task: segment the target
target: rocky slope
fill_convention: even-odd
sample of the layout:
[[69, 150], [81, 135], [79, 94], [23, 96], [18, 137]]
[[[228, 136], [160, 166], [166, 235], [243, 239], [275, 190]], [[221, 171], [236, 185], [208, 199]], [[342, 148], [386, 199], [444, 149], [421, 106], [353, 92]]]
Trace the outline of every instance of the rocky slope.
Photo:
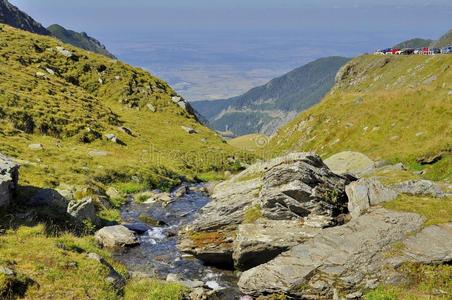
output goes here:
[[39, 23], [35, 21], [32, 17], [23, 12], [13, 5], [8, 2], [8, 0], [0, 0], [0, 23], [8, 24], [8, 25], [37, 34], [48, 35], [50, 34], [48, 30]]
[[336, 84], [331, 93], [324, 98], [320, 104], [302, 113], [291, 122], [280, 129], [270, 142], [270, 149], [278, 153], [293, 150], [303, 150], [316, 151], [324, 158], [341, 151], [350, 150], [362, 152], [377, 160], [401, 161], [424, 173], [427, 178], [434, 179], [450, 178], [448, 167], [450, 163], [451, 131], [450, 121], [451, 117], [450, 102], [452, 98], [452, 55], [422, 56], [396, 56], [384, 57], [372, 55], [365, 55], [352, 60], [339, 71], [336, 80]]
[[92, 52], [101, 54], [111, 58], [115, 58], [115, 56], [108, 51], [104, 45], [94, 38], [90, 36], [84, 32], [79, 33], [65, 28], [57, 24], [53, 24], [47, 28], [51, 35], [55, 37], [63, 42]]
[[250, 133], [263, 133], [269, 135], [273, 133], [277, 128], [291, 119], [298, 113], [319, 102], [322, 97], [330, 90], [334, 83], [334, 77], [339, 68], [349, 60], [347, 58], [339, 57], [327, 57], [312, 62], [271, 81], [263, 86], [255, 88], [240, 96], [225, 100], [193, 102], [194, 108], [207, 118], [211, 127], [220, 131], [230, 130], [236, 135], [242, 135]]
[[[244, 272], [239, 275], [239, 286], [242, 292], [250, 297], [286, 297], [290, 299], [360, 299], [366, 293], [384, 285], [405, 285], [412, 289], [418, 288], [405, 272], [408, 266], [416, 266], [420, 268], [426, 264], [444, 265], [445, 270], [437, 269], [446, 278], [452, 269], [446, 265], [452, 260], [451, 243], [452, 233], [450, 219], [452, 212], [450, 185], [444, 193], [436, 183], [419, 180], [403, 181], [403, 176], [397, 179], [398, 184], [384, 185], [378, 180], [402, 170], [399, 165], [380, 165], [366, 157], [367, 167], [363, 161], [363, 155], [358, 153], [341, 154], [326, 162], [343, 175], [337, 175], [314, 153], [292, 153], [285, 156], [250, 166], [247, 170], [218, 185], [213, 189], [212, 202], [202, 209], [198, 218], [180, 233], [179, 249], [194, 255], [207, 263], [222, 266], [232, 266]], [[410, 194], [426, 208], [437, 202], [445, 206], [441, 209], [431, 207], [433, 214], [424, 210], [413, 212], [397, 211], [381, 207], [396, 202], [404, 202], [402, 194]], [[445, 211], [445, 218], [436, 220], [432, 227], [425, 224], [440, 210]], [[347, 167], [341, 169], [336, 162], [347, 156]], [[437, 282], [435, 288], [445, 287]]]

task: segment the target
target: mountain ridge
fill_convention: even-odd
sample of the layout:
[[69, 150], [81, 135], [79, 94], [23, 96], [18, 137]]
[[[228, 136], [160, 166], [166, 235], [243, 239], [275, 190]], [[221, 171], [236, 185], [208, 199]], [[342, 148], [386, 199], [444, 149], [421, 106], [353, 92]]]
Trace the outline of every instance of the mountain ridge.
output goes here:
[[290, 120], [297, 113], [318, 102], [330, 89], [333, 85], [335, 75], [339, 68], [349, 60], [348, 58], [334, 56], [319, 59], [291, 71], [270, 81], [266, 84], [252, 89], [242, 95], [223, 100], [191, 102], [194, 108], [208, 119], [211, 127], [219, 131], [232, 131], [237, 135], [241, 135], [258, 132], [270, 135], [280, 126]]

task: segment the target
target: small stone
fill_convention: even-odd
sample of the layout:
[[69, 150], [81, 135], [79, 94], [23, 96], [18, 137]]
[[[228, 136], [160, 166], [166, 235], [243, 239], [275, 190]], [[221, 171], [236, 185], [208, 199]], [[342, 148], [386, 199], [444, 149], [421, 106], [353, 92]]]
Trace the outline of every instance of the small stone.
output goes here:
[[28, 147], [29, 149], [37, 151], [38, 150], [43, 150], [43, 145], [41, 144], [32, 144], [28, 145]]
[[177, 274], [169, 273], [166, 278], [166, 281], [171, 282], [177, 282], [181, 281], [181, 279], [179, 275]]
[[55, 71], [49, 68], [46, 68], [46, 71], [51, 75], [55, 75]]
[[73, 53], [60, 46], [59, 46], [55, 48], [57, 49], [57, 51], [62, 55], [68, 58], [72, 57], [73, 55]]
[[156, 112], [156, 109], [154, 105], [150, 103], [149, 103], [146, 105], [149, 110], [154, 113]]
[[191, 134], [197, 134], [197, 131], [194, 129], [190, 127], [184, 126], [182, 126], [180, 127], [188, 133]]
[[420, 136], [424, 135], [424, 132], [417, 132], [416, 135], [416, 137], [420, 137]]
[[41, 72], [36, 72], [36, 77], [41, 78], [46, 78], [47, 77], [45, 73]]
[[124, 226], [120, 225], [105, 227], [96, 232], [95, 237], [98, 242], [105, 247], [114, 248], [119, 247], [134, 246], [139, 244], [139, 242], [133, 231], [130, 230]]

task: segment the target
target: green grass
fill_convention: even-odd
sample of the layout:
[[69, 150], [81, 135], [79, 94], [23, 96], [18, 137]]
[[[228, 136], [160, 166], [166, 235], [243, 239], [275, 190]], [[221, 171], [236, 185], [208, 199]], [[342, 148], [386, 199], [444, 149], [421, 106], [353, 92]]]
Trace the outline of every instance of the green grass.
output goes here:
[[[376, 160], [383, 159], [393, 162], [402, 162], [410, 166], [420, 157], [445, 151], [452, 148], [452, 122], [452, 96], [448, 94], [452, 87], [452, 55], [433, 56], [398, 56], [384, 57], [372, 55], [365, 55], [352, 60], [345, 69], [334, 89], [319, 104], [304, 112], [277, 132], [270, 142], [268, 151], [278, 154], [293, 150], [304, 151], [315, 151], [324, 158], [336, 153], [347, 150], [361, 152]], [[450, 155], [432, 166], [425, 166], [426, 172], [425, 177], [438, 180], [452, 180]], [[437, 79], [430, 82], [425, 80], [433, 77]]]
[[364, 297], [365, 300], [422, 300], [420, 299], [429, 300], [438, 299], [436, 300], [450, 299], [450, 295], [452, 295], [452, 281], [450, 280], [452, 276], [452, 266], [448, 265], [442, 265], [436, 266], [412, 264], [405, 264], [397, 270], [402, 274], [406, 283], [397, 285], [383, 285], [374, 290], [367, 293]]
[[386, 203], [384, 205], [385, 208], [399, 211], [411, 212], [419, 214], [426, 218], [425, 226], [444, 223], [452, 222], [452, 197], [442, 198], [421, 197], [405, 195], [400, 195], [397, 199]]
[[244, 218], [243, 222], [246, 223], [253, 223], [255, 222], [263, 216], [262, 213], [262, 209], [260, 206], [256, 205], [245, 210]]
[[164, 282], [152, 279], [143, 279], [139, 280], [132, 280], [127, 286], [125, 290], [124, 299], [127, 300], [178, 300], [183, 298], [183, 296], [187, 291], [185, 288], [175, 283]]
[[269, 141], [269, 137], [266, 136], [261, 134], [250, 134], [248, 135], [240, 136], [236, 138], [228, 140], [228, 144], [241, 150], [250, 151], [255, 151], [263, 149], [267, 145]]
[[[94, 252], [106, 258], [118, 271], [125, 273], [125, 269], [110, 258], [110, 254], [98, 248], [92, 237], [77, 237], [68, 233], [52, 236], [47, 235], [44, 225], [32, 227], [22, 227], [15, 231], [10, 230], [5, 234], [0, 236], [0, 265], [9, 266], [22, 277], [34, 282], [28, 286], [24, 295], [26, 299], [120, 299], [118, 293], [106, 280], [108, 273], [107, 268], [97, 262], [87, 258], [87, 253]], [[5, 291], [5, 277], [0, 282], [0, 295]]]

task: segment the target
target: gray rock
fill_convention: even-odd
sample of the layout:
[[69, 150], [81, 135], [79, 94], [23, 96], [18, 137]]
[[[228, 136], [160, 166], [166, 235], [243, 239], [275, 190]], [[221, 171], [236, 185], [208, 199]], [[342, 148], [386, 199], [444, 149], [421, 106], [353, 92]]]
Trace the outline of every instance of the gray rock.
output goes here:
[[405, 249], [403, 250], [406, 260], [419, 263], [428, 264], [437, 264], [448, 263], [452, 261], [452, 223], [447, 223], [449, 224], [434, 225], [424, 229], [416, 235], [407, 239], [404, 243]]
[[[239, 287], [243, 293], [255, 296], [266, 294], [280, 293], [299, 298], [305, 295], [312, 295], [319, 298], [333, 299], [335, 289], [343, 294], [352, 294], [360, 291], [368, 280], [380, 279], [385, 263], [384, 250], [393, 243], [403, 240], [411, 233], [420, 229], [424, 219], [416, 214], [393, 212], [380, 208], [355, 219], [342, 226], [324, 229], [321, 233], [304, 243], [294, 247], [271, 261], [242, 273], [239, 282]], [[318, 281], [323, 282], [322, 289], [318, 289]]]
[[197, 134], [197, 131], [194, 129], [190, 127], [185, 126], [181, 126], [181, 128], [185, 131], [190, 134]]
[[322, 227], [339, 223], [339, 214], [347, 211], [347, 199], [345, 193], [345, 185], [351, 182], [349, 178], [332, 173], [322, 162], [319, 157], [311, 153], [294, 153], [266, 162], [260, 162], [251, 166], [244, 171], [215, 186], [211, 192], [212, 201], [200, 210], [199, 217], [189, 226], [180, 232], [179, 248], [184, 252], [191, 254], [210, 264], [233, 265], [234, 242], [238, 226], [243, 223], [247, 211], [252, 208], [260, 207], [264, 218], [275, 220], [295, 220], [304, 221], [307, 225]]
[[150, 226], [144, 223], [136, 222], [134, 223], [125, 223], [120, 225], [122, 225], [130, 230], [135, 232], [138, 234], [143, 234], [150, 230]]
[[150, 111], [154, 113], [157, 111], [154, 105], [150, 103], [149, 103], [146, 105], [149, 110]]
[[88, 253], [88, 258], [98, 262], [99, 263], [103, 265], [107, 268], [109, 272], [107, 276], [107, 281], [111, 284], [117, 289], [121, 289], [125, 286], [126, 282], [126, 279], [120, 274], [101, 256], [95, 253]]
[[328, 168], [317, 155], [310, 153], [299, 154], [296, 160], [282, 161], [273, 165], [264, 172], [263, 181], [263, 185], [259, 197], [259, 203], [262, 208], [264, 217], [271, 219], [287, 220], [294, 219], [304, 219], [308, 221], [315, 219], [315, 222], [310, 222], [310, 224], [320, 227], [325, 227], [337, 224], [337, 216], [341, 213], [346, 212], [347, 200], [345, 192], [345, 187], [350, 181], [348, 178], [334, 174]]
[[71, 51], [67, 50], [64, 48], [60, 46], [56, 47], [56, 50], [62, 55], [68, 58], [72, 57], [73, 55], [73, 53]]
[[122, 132], [128, 135], [133, 136], [133, 133], [131, 129], [123, 126], [119, 126], [118, 129]]
[[350, 173], [358, 176], [366, 173], [373, 170], [375, 167], [375, 162], [365, 155], [361, 153], [357, 152], [345, 151], [346, 152], [341, 152], [334, 155], [325, 160], [324, 162], [334, 173], [339, 174], [343, 174]]
[[27, 203], [29, 205], [38, 207], [42, 206], [46, 206], [66, 212], [69, 202], [66, 198], [57, 191], [52, 189], [39, 189], [31, 196]]
[[410, 181], [403, 182], [399, 184], [393, 185], [392, 188], [399, 193], [418, 196], [429, 196], [438, 198], [445, 197], [446, 195], [438, 184], [428, 180], [412, 180]]
[[102, 246], [110, 248], [114, 248], [130, 246], [134, 246], [140, 244], [134, 232], [130, 230], [124, 226], [120, 225], [105, 227], [96, 232], [95, 237], [96, 239]]
[[246, 270], [269, 261], [281, 253], [315, 236], [321, 229], [303, 226], [300, 221], [270, 220], [265, 220], [256, 224], [245, 224], [239, 225], [236, 240], [235, 238], [233, 256], [235, 267], [241, 270]]
[[383, 186], [378, 180], [374, 179], [360, 179], [359, 181], [353, 182], [347, 186], [345, 190], [349, 200], [348, 205], [348, 209], [353, 218], [359, 217], [363, 213], [372, 206], [380, 203], [389, 201], [393, 200], [397, 197], [397, 193], [390, 189]]
[[189, 191], [189, 189], [187, 185], [183, 184], [174, 190], [173, 193], [174, 194], [176, 198], [180, 198], [186, 195]]
[[19, 165], [17, 164], [11, 159], [1, 154], [0, 155], [0, 209], [9, 205], [12, 199], [14, 193], [17, 187], [18, 180], [19, 176]]
[[72, 201], [68, 204], [67, 213], [79, 221], [83, 222], [84, 221], [88, 221], [95, 225], [100, 223], [100, 221], [96, 213], [96, 209], [93, 203], [92, 197], [88, 197], [80, 201]]

